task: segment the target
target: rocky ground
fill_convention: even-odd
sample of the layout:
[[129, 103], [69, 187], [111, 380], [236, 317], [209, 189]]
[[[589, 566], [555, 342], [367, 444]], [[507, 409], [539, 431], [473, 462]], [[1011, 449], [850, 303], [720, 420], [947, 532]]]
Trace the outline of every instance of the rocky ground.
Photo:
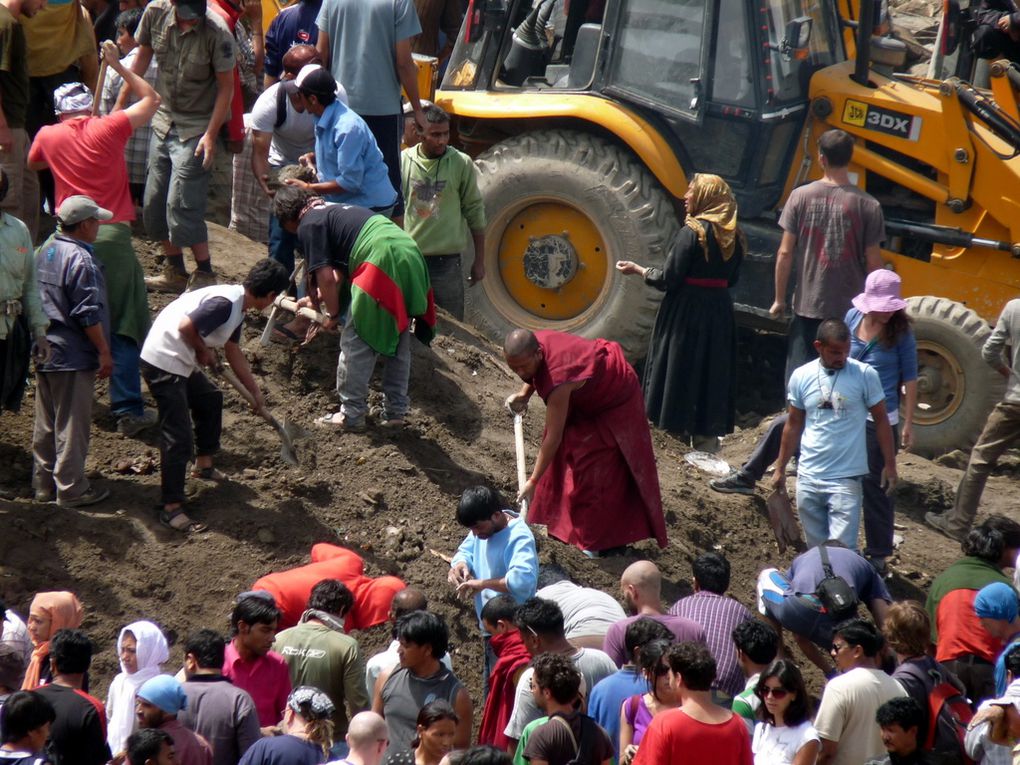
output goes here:
[[[227, 391], [223, 448], [217, 464], [230, 478], [222, 484], [195, 484], [190, 507], [194, 517], [210, 525], [210, 532], [187, 539], [157, 524], [158, 462], [155, 432], [133, 440], [117, 434], [106, 407], [105, 383], [100, 385], [88, 468], [113, 492], [109, 500], [88, 510], [70, 511], [29, 501], [32, 391], [19, 415], [4, 414], [0, 422], [0, 484], [23, 492], [24, 499], [0, 503], [0, 591], [11, 606], [25, 614], [34, 591], [70, 588], [85, 604], [85, 627], [99, 648], [93, 677], [101, 694], [116, 670], [115, 639], [122, 624], [144, 617], [161, 623], [173, 644], [171, 665], [181, 662], [180, 639], [196, 627], [226, 628], [232, 597], [265, 573], [303, 563], [312, 544], [323, 541], [346, 545], [365, 557], [369, 574], [393, 573], [426, 590], [452, 626], [456, 667], [477, 700], [481, 691], [480, 648], [471, 605], [454, 598], [446, 582], [447, 564], [435, 553], [451, 555], [464, 533], [452, 518], [456, 500], [465, 487], [484, 482], [512, 494], [515, 481], [512, 425], [501, 403], [517, 384], [494, 346], [463, 325], [444, 320], [431, 349], [414, 343], [411, 427], [399, 434], [344, 435], [312, 428], [313, 417], [334, 409], [335, 338], [321, 337], [301, 351], [257, 344], [264, 317], [249, 317], [243, 343], [273, 411], [314, 431], [300, 449], [300, 467], [283, 464], [274, 432], [250, 414], [237, 396]], [[564, 544], [539, 536], [540, 557], [563, 564], [582, 583], [615, 593], [619, 573], [639, 556], [655, 560], [666, 577], [665, 598], [670, 601], [687, 591], [692, 557], [711, 548], [725, 553], [733, 564], [732, 595], [751, 606], [755, 576], [765, 566], [787, 564], [792, 554], [779, 555], [767, 519], [763, 491], [752, 497], [716, 495], [706, 487], [708, 476], [685, 462], [686, 447], [663, 433], [653, 434], [671, 543], [662, 551], [646, 541], [623, 556], [591, 561]], [[958, 556], [958, 546], [921, 525], [923, 512], [949, 507], [960, 470], [907, 455], [902, 459], [898, 506], [902, 544], [892, 566], [891, 588], [898, 598], [922, 598], [931, 578]], [[782, 341], [764, 336], [748, 337], [742, 345], [743, 400], [740, 430], [725, 440], [721, 456], [736, 465], [748, 454], [760, 431], [761, 412], [776, 411], [780, 397], [771, 369], [781, 368]], [[264, 250], [218, 227], [211, 243], [217, 266], [225, 278], [238, 280]], [[989, 482], [983, 511], [1014, 513], [1015, 461]], [[526, 418], [529, 455], [534, 458], [541, 432], [541, 403]], [[356, 634], [370, 654], [389, 638], [385, 626]], [[139, 252], [148, 272], [156, 272], [152, 246], [139, 241]]]

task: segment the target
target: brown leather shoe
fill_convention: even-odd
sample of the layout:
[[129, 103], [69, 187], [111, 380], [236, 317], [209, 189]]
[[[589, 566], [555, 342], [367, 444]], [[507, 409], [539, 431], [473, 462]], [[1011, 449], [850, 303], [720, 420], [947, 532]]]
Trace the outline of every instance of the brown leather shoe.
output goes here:
[[160, 274], [154, 277], [145, 277], [146, 290], [160, 292], [181, 293], [187, 288], [189, 281], [187, 273], [178, 271], [169, 265], [164, 265]]

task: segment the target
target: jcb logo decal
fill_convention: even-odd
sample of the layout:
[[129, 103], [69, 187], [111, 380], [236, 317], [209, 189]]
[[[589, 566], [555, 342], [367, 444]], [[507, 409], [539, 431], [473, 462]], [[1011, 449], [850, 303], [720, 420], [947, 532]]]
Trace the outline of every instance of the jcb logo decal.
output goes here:
[[922, 122], [921, 118], [886, 109], [881, 108], [859, 101], [848, 99], [845, 104], [843, 115], [843, 122], [850, 125], [891, 135], [908, 140], [915, 141], [919, 139]]

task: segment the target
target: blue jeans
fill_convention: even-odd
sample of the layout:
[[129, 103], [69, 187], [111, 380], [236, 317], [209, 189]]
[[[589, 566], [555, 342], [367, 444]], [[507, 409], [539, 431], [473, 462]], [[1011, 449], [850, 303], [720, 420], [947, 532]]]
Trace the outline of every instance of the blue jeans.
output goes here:
[[829, 480], [798, 475], [796, 489], [797, 509], [808, 547], [813, 547], [830, 539], [838, 540], [851, 550], [856, 550], [862, 509], [862, 480], [858, 477]]
[[111, 351], [114, 367], [109, 384], [110, 405], [111, 413], [118, 417], [129, 416], [141, 416], [144, 412], [139, 365], [140, 348], [133, 338], [113, 333], [111, 337]]

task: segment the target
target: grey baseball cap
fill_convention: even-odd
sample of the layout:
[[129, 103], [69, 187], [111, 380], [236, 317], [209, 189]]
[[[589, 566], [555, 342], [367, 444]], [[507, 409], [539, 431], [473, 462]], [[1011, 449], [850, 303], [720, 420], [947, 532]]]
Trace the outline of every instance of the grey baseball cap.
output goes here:
[[103, 221], [111, 220], [113, 216], [112, 212], [101, 207], [89, 197], [82, 195], [75, 195], [67, 198], [60, 204], [57, 210], [57, 217], [63, 225], [73, 225], [85, 220], [93, 218]]

